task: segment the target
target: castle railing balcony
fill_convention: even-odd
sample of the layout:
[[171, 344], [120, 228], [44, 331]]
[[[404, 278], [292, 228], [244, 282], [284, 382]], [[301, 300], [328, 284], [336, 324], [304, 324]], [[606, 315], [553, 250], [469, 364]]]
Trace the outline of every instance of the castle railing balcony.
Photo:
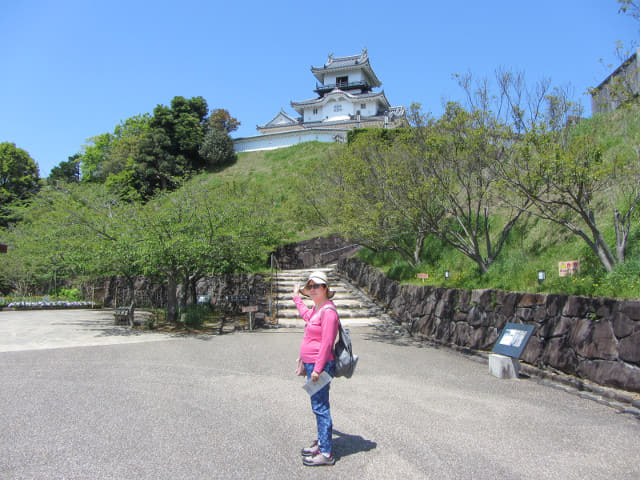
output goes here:
[[318, 85], [316, 82], [316, 88], [314, 91], [320, 95], [323, 95], [337, 88], [341, 90], [350, 90], [359, 89], [365, 92], [371, 91], [371, 86], [365, 81], [357, 81], [355, 82], [340, 82], [332, 84]]

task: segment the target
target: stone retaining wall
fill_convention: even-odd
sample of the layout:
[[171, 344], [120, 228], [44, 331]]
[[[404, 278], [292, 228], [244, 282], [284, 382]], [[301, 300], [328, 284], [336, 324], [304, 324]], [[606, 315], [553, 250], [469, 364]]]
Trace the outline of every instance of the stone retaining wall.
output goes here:
[[466, 290], [414, 285], [402, 285], [388, 278], [378, 270], [355, 259], [343, 259], [338, 264], [339, 270], [355, 284], [363, 288], [387, 306], [413, 335], [441, 343], [482, 351], [491, 351], [506, 322], [534, 324], [535, 330], [521, 358], [524, 362], [545, 370], [558, 371], [603, 385], [640, 393], [640, 301], [510, 292], [495, 290]]
[[[270, 285], [268, 279], [258, 274], [230, 274], [204, 277], [197, 282], [196, 295], [210, 295], [210, 302], [225, 311], [240, 311], [242, 306], [251, 304], [258, 306], [258, 311], [255, 315], [256, 326], [263, 324], [269, 312], [269, 293]], [[132, 295], [135, 295], [135, 303], [137, 307], [156, 308], [166, 308], [167, 290], [165, 284], [155, 283], [144, 277], [137, 277], [134, 282], [134, 291], [132, 292], [126, 278], [119, 276], [102, 278], [92, 286], [85, 286], [84, 298], [93, 298], [95, 302], [109, 308], [127, 306], [131, 303]], [[249, 297], [247, 301], [237, 302], [228, 301], [231, 296]], [[179, 299], [182, 292], [182, 286], [178, 284], [177, 293]]]
[[300, 269], [323, 265], [336, 262], [341, 259], [350, 257], [360, 247], [346, 241], [338, 236], [332, 235], [327, 237], [318, 237], [308, 240], [296, 243], [288, 244], [280, 247], [275, 250], [274, 254], [278, 262], [278, 268], [283, 269]]

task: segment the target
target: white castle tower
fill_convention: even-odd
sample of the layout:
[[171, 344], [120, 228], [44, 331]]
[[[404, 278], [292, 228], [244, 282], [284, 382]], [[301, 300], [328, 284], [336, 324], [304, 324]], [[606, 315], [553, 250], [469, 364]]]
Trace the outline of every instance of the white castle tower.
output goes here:
[[362, 54], [344, 57], [334, 57], [330, 53], [327, 63], [320, 67], [311, 67], [311, 71], [317, 80], [315, 91], [318, 97], [298, 102], [291, 102], [291, 106], [300, 116], [296, 118], [282, 110], [270, 121], [264, 125], [260, 125], [256, 128], [262, 135], [234, 139], [235, 152], [274, 149], [310, 141], [333, 142], [344, 142], [348, 131], [355, 128], [393, 128], [407, 124], [406, 115], [404, 107], [392, 107], [386, 97], [384, 91], [373, 92], [383, 84], [372, 69], [366, 49], [363, 49]]

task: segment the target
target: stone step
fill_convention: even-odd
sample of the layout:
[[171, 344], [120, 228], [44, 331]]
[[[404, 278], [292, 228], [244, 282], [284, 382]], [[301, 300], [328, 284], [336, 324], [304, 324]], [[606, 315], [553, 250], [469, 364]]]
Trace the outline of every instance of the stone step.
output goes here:
[[[344, 328], [347, 328], [363, 326], [373, 326], [379, 323], [379, 321], [370, 317], [365, 317], [343, 318], [341, 315], [340, 320]], [[298, 318], [279, 318], [278, 325], [285, 328], [297, 328], [304, 329], [305, 323], [298, 315]]]
[[[304, 269], [279, 271], [277, 275], [277, 284], [274, 290], [274, 298], [277, 310], [277, 322], [279, 326], [298, 328], [304, 328], [304, 322], [300, 317], [293, 301], [293, 287], [295, 283], [303, 284], [311, 272], [320, 270], [326, 273], [331, 288], [336, 294], [333, 300], [338, 310], [341, 321], [345, 327], [350, 326], [363, 326], [374, 325], [388, 320], [388, 315], [365, 294], [353, 286], [336, 272], [334, 264], [323, 268]], [[309, 308], [313, 307], [313, 302], [305, 298], [305, 303]]]
[[[368, 317], [375, 318], [380, 316], [384, 313], [382, 311], [371, 308], [372, 309], [342, 309], [338, 308], [338, 311], [340, 318], [345, 318]], [[289, 308], [285, 309], [279, 308], [277, 314], [277, 318], [292, 318], [301, 317], [297, 309], [291, 309]]]
[[[334, 297], [333, 302], [338, 309], [345, 309], [345, 310], [357, 308], [364, 309], [371, 309], [371, 302], [368, 302], [360, 298], [354, 298]], [[293, 297], [281, 299], [278, 303], [279, 308], [295, 310], [297, 306], [293, 302]], [[314, 303], [304, 300], [305, 305], [311, 309]]]

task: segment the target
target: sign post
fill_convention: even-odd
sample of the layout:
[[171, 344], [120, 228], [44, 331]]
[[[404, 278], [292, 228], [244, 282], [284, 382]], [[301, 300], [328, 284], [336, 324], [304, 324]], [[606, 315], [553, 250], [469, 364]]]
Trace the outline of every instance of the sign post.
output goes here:
[[253, 328], [252, 318], [252, 314], [253, 312], [257, 312], [258, 308], [257, 306], [243, 306], [242, 308], [242, 312], [245, 313], [249, 313], [249, 329], [252, 330]]

